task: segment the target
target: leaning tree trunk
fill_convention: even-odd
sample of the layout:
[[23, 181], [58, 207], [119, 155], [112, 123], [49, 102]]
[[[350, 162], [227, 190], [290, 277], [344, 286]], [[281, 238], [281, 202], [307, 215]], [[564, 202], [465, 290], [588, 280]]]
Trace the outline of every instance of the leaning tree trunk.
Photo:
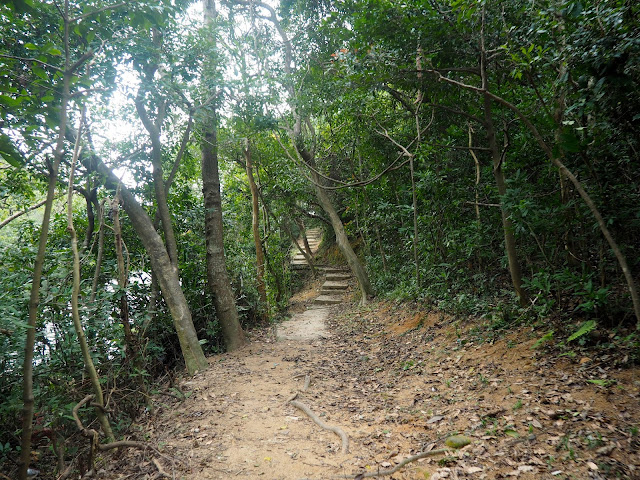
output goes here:
[[[149, 255], [152, 268], [156, 275], [165, 301], [170, 311], [179, 340], [187, 371], [191, 374], [208, 366], [207, 360], [199, 343], [189, 307], [185, 296], [182, 290], [178, 273], [171, 261], [161, 238], [155, 229], [150, 217], [137, 201], [134, 195], [124, 186], [120, 184], [120, 193], [124, 207], [135, 230]], [[106, 185], [114, 191], [118, 189], [119, 180], [108, 167], [100, 161], [97, 164], [97, 169], [105, 178]]]
[[314, 189], [319, 202], [329, 217], [336, 237], [336, 242], [340, 250], [347, 262], [353, 274], [356, 278], [361, 292], [361, 304], [366, 304], [369, 298], [373, 296], [374, 292], [367, 273], [352, 247], [345, 232], [343, 223], [326, 191], [322, 186], [322, 178], [316, 173], [317, 169], [314, 159], [310, 153], [297, 146], [300, 155], [311, 168], [311, 176]]

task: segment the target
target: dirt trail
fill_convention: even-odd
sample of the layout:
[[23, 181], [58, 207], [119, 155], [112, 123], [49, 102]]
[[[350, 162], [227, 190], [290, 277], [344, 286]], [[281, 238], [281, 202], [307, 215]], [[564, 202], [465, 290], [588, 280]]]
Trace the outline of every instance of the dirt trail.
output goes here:
[[[463, 433], [474, 439], [472, 444], [449, 455], [424, 459], [410, 464], [389, 478], [398, 479], [482, 479], [505, 478], [536, 479], [577, 479], [640, 478], [640, 401], [640, 378], [637, 368], [616, 369], [612, 358], [557, 358], [531, 348], [537, 336], [524, 329], [496, 342], [483, 342], [474, 334], [473, 323], [464, 325], [447, 316], [427, 313], [391, 303], [377, 303], [361, 310], [352, 302], [327, 308], [323, 335], [302, 342], [294, 336], [277, 342], [274, 330], [253, 334], [250, 345], [241, 351], [210, 358], [211, 368], [183, 381], [180, 388], [191, 395], [181, 402], [164, 396], [156, 414], [140, 426], [140, 434], [174, 460], [174, 464], [151, 454], [129, 451], [116, 463], [111, 460], [98, 478], [160, 478], [154, 458], [168, 475], [191, 480], [244, 478], [277, 480], [328, 479], [347, 474], [370, 473], [392, 467], [405, 458], [429, 448], [440, 448], [448, 434]], [[350, 436], [350, 452], [342, 454], [339, 436], [320, 428], [287, 401], [297, 392], [300, 399], [328, 424], [339, 426]], [[322, 285], [318, 281], [293, 299], [292, 310], [302, 314], [318, 294]], [[307, 391], [301, 392], [306, 374], [312, 379]]]

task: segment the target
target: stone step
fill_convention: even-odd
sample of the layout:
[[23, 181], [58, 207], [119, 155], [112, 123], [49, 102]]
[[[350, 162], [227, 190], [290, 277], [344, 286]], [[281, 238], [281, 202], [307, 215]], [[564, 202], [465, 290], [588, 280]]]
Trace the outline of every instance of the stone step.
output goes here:
[[315, 299], [313, 303], [316, 305], [333, 305], [342, 303], [342, 299], [340, 296], [336, 295], [320, 295]]
[[351, 275], [347, 273], [327, 273], [325, 277], [327, 281], [342, 281], [349, 280], [351, 279]]
[[338, 267], [332, 267], [326, 266], [328, 267], [321, 267], [320, 269], [326, 274], [331, 274], [340, 273], [345, 274], [349, 272], [347, 269]]
[[324, 290], [332, 290], [343, 291], [348, 289], [349, 288], [349, 284], [345, 282], [331, 281], [325, 281], [322, 286], [323, 291]]

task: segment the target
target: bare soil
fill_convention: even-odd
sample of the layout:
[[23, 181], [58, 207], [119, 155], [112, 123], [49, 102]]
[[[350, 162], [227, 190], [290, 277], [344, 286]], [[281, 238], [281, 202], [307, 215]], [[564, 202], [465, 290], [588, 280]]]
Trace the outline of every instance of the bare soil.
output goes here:
[[[408, 457], [428, 449], [442, 448], [448, 435], [462, 433], [472, 438], [472, 443], [462, 449], [412, 462], [388, 478], [398, 479], [602, 479], [617, 478], [640, 479], [640, 370], [636, 367], [614, 368], [610, 360], [592, 355], [570, 359], [533, 346], [540, 333], [524, 328], [492, 343], [482, 342], [474, 332], [475, 320], [459, 320], [406, 305], [378, 302], [362, 308], [351, 302], [331, 307], [324, 321], [328, 333], [310, 339], [277, 341], [275, 328], [252, 333], [250, 345], [240, 351], [210, 358], [210, 368], [180, 382], [185, 399], [157, 396], [158, 407], [153, 416], [142, 419], [132, 439], [145, 440], [165, 454], [130, 450], [117, 457], [106, 458], [97, 478], [255, 479], [276, 480], [328, 479], [387, 470]], [[349, 453], [342, 453], [338, 435], [322, 429], [288, 401], [297, 393], [297, 399], [307, 405], [324, 423], [341, 427], [350, 437]], [[301, 313], [319, 291], [317, 282], [292, 300], [292, 311]], [[302, 391], [307, 376], [311, 384]]]

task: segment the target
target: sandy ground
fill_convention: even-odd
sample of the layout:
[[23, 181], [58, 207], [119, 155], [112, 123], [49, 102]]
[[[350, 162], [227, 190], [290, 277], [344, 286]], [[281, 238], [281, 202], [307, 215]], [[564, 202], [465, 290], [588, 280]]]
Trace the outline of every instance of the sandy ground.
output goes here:
[[[292, 311], [300, 314], [278, 328], [252, 333], [250, 344], [243, 350], [210, 358], [210, 368], [180, 382], [180, 389], [188, 396], [182, 400], [158, 395], [158, 408], [153, 416], [141, 420], [136, 437], [158, 446], [164, 456], [131, 450], [119, 457], [106, 459], [98, 478], [257, 479], [282, 480], [327, 479], [375, 473], [393, 467], [407, 457], [432, 448], [441, 448], [448, 435], [465, 434], [474, 441], [460, 450], [412, 462], [387, 479], [481, 479], [504, 478], [537, 479], [577, 479], [640, 478], [640, 382], [639, 369], [604, 357], [558, 358], [543, 348], [531, 349], [540, 333], [524, 329], [491, 343], [476, 337], [473, 320], [462, 322], [446, 316], [391, 303], [376, 303], [364, 308], [350, 302], [309, 314], [303, 313], [317, 291], [317, 283], [294, 299]], [[349, 438], [349, 453], [343, 453], [340, 439], [335, 433], [324, 430], [288, 401], [295, 395], [325, 423], [341, 427]], [[311, 381], [304, 391], [305, 378]]]

